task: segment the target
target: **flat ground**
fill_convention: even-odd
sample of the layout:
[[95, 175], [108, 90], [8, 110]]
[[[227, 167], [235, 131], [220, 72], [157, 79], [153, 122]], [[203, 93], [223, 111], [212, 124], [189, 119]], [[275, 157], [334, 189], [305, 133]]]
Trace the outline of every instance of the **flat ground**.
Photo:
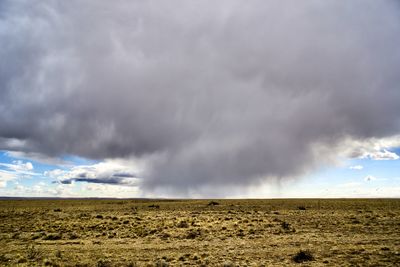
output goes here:
[[[186, 266], [285, 266], [289, 265], [306, 266], [400, 266], [400, 199], [377, 199], [313, 200], [307, 199], [285, 200], [111, 200], [0, 200], [0, 266]], [[306, 251], [296, 258], [299, 251]]]

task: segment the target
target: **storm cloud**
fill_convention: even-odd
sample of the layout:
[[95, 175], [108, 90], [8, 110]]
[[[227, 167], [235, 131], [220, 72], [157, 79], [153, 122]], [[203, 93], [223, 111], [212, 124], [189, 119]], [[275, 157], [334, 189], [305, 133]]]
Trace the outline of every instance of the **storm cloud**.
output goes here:
[[400, 134], [400, 9], [397, 1], [354, 0], [346, 1], [321, 0], [309, 1], [165, 1], [22, 1], [4, 0], [0, 4], [0, 149], [42, 154], [51, 157], [70, 154], [93, 159], [134, 158], [145, 162], [146, 167], [140, 175], [142, 189], [169, 188], [178, 192], [203, 186], [252, 185], [264, 180], [298, 177], [334, 160], [345, 142], [385, 138]]
[[83, 172], [78, 175], [78, 177], [74, 177], [65, 179], [59, 179], [61, 180], [57, 183], [66, 184], [70, 184], [73, 182], [77, 182], [98, 183], [107, 184], [124, 185], [136, 185], [136, 183], [128, 182], [130, 181], [126, 179], [128, 178], [137, 178], [134, 174], [124, 173], [116, 173], [109, 176], [97, 176], [93, 177], [90, 174]]

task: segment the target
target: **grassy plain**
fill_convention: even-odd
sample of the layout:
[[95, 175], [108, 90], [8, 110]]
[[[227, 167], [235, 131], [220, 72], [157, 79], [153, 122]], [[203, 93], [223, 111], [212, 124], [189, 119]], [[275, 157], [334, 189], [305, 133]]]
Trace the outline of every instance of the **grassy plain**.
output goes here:
[[321, 200], [315, 199], [233, 200], [131, 200], [89, 199], [65, 200], [0, 200], [0, 266], [226, 266], [400, 266], [400, 199], [351, 199]]

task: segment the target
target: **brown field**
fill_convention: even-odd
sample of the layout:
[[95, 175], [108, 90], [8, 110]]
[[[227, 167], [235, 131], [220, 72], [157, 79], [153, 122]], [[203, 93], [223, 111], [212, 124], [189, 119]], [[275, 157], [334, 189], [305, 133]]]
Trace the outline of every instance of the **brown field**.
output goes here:
[[81, 200], [0, 200], [0, 266], [289, 266], [400, 266], [400, 199], [371, 199], [321, 200], [315, 199], [277, 200], [110, 200], [79, 199]]

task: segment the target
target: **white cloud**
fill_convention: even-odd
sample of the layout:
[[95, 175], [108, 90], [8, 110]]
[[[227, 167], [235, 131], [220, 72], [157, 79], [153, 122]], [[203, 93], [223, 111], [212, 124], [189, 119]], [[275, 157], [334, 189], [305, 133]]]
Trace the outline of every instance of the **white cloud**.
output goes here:
[[12, 180], [16, 179], [16, 178], [15, 174], [11, 173], [6, 171], [0, 170], [0, 188], [3, 188], [7, 186], [7, 182]]
[[7, 183], [7, 182], [21, 178], [31, 178], [32, 176], [36, 176], [40, 174], [33, 172], [34, 167], [32, 163], [30, 162], [24, 162], [20, 160], [16, 160], [11, 163], [0, 163], [0, 187], [6, 187]]
[[105, 197], [120, 198], [126, 198], [139, 197], [140, 195], [139, 189], [136, 187], [130, 187], [117, 185], [103, 184], [92, 184], [91, 183], [83, 185], [82, 189], [86, 195], [87, 196]]
[[379, 139], [373, 138], [361, 141], [357, 140], [346, 140], [343, 144], [343, 149], [345, 156], [352, 158], [366, 159], [379, 160], [396, 160], [400, 159], [400, 156], [389, 150], [400, 146], [400, 134], [392, 137]]
[[354, 166], [350, 166], [349, 169], [356, 170], [362, 170], [363, 168], [363, 166], [361, 165], [352, 165]]
[[47, 184], [43, 182], [38, 183], [31, 186], [22, 185], [17, 182], [13, 189], [8, 189], [6, 193], [1, 195], [12, 196], [38, 197], [80, 197], [74, 190], [74, 185], [62, 185], [52, 186]]
[[16, 160], [11, 163], [0, 163], [0, 167], [4, 167], [12, 171], [21, 173], [28, 172], [34, 169], [34, 168], [31, 162], [24, 162], [20, 160]]
[[368, 153], [365, 157], [372, 158], [370, 159], [377, 160], [396, 160], [400, 158], [396, 153], [388, 151], [389, 150], [384, 149], [383, 151], [377, 151], [372, 153]]
[[349, 198], [353, 197], [357, 198], [361, 197], [362, 198], [392, 198], [392, 197], [396, 198], [400, 197], [400, 187], [396, 187], [384, 186], [378, 188], [373, 186], [373, 188], [364, 186], [357, 186], [359, 187], [339, 188], [331, 188], [325, 192], [323, 197], [330, 198]]
[[55, 170], [46, 171], [45, 170], [44, 175], [51, 178], [62, 178], [67, 172], [67, 171], [59, 169], [53, 169]]
[[21, 196], [26, 197], [66, 197], [70, 198], [87, 197], [99, 197], [122, 198], [144, 197], [140, 193], [138, 187], [130, 186], [112, 185], [106, 184], [80, 183], [62, 184], [49, 184], [42, 181], [30, 186], [19, 183], [15, 180], [15, 186], [7, 188], [1, 186], [1, 180], [0, 183], [0, 196], [6, 196], [17, 197]]
[[0, 188], [2, 188], [6, 187], [7, 183], [5, 180], [0, 180]]
[[109, 159], [102, 162], [89, 165], [83, 165], [75, 166], [69, 169], [64, 170], [60, 169], [56, 169], [43, 173], [49, 177], [55, 179], [62, 184], [69, 184], [77, 182], [84, 182], [98, 184], [111, 184], [118, 185], [137, 186], [139, 181], [138, 174], [140, 169], [136, 163], [132, 161], [126, 160]]

